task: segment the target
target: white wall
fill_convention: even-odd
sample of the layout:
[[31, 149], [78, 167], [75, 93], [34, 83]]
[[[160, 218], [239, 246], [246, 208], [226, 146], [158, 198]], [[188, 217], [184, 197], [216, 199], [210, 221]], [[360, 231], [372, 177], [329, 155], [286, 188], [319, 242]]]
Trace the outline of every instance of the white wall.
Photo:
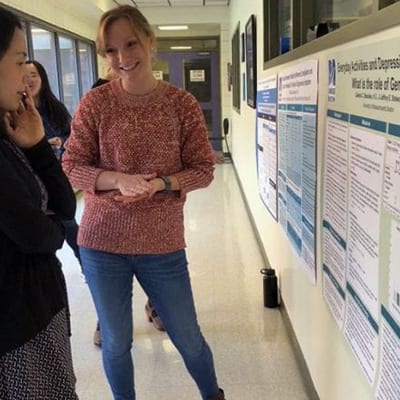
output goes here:
[[[373, 399], [373, 393], [342, 334], [334, 321], [322, 296], [320, 261], [319, 225], [317, 228], [317, 285], [311, 284], [289, 244], [278, 223], [270, 216], [260, 198], [258, 188], [256, 166], [255, 134], [256, 116], [255, 111], [242, 102], [240, 115], [232, 111], [232, 150], [234, 162], [255, 224], [271, 266], [277, 270], [279, 278], [282, 297], [317, 392], [322, 400], [345, 400], [349, 399], [364, 400]], [[240, 0], [231, 0], [231, 36], [239, 20], [241, 33], [251, 13], [255, 14], [257, 19], [258, 79], [277, 73], [281, 69], [291, 66], [291, 62], [263, 71], [263, 0], [253, 0], [245, 2]], [[317, 226], [320, 219], [321, 191], [321, 179], [327, 92], [327, 68], [320, 68], [319, 72], [318, 125], [318, 161]], [[321, 66], [326, 66], [327, 50], [297, 61], [308, 59], [319, 59]], [[242, 73], [245, 69], [245, 64], [241, 63]]]

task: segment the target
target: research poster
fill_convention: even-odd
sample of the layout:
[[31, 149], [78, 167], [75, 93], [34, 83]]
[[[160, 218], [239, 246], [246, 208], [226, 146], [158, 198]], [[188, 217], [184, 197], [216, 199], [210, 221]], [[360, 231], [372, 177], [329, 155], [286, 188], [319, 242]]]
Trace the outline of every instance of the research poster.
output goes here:
[[[389, 289], [387, 293], [387, 301], [389, 309], [382, 305], [381, 310], [382, 321], [381, 326], [380, 363], [379, 377], [376, 392], [376, 400], [400, 399], [400, 294], [400, 224], [396, 221], [392, 219], [390, 228], [391, 232], [390, 238], [389, 257]], [[400, 177], [400, 160], [399, 153], [397, 153], [398, 167], [395, 175], [395, 179]], [[393, 158], [387, 155], [386, 168], [392, 167]], [[400, 189], [400, 182], [397, 182], [397, 189]], [[399, 211], [392, 210], [395, 214]], [[396, 196], [400, 195], [399, 190]], [[392, 151], [388, 149], [389, 154]]]
[[376, 398], [380, 400], [400, 399], [398, 386], [400, 366], [400, 329], [400, 191], [400, 40], [392, 38], [373, 42], [328, 55], [326, 65], [328, 76], [328, 90], [323, 184], [322, 223], [322, 272], [324, 297], [333, 316], [348, 342], [368, 381], [372, 386], [376, 381]]
[[267, 209], [274, 218], [277, 219], [277, 121], [277, 77], [275, 75], [259, 81], [257, 85], [257, 114], [256, 137], [256, 149], [259, 191], [261, 198]]
[[316, 135], [317, 113], [318, 65], [318, 60], [309, 60], [282, 71], [278, 76], [278, 116], [277, 120], [278, 128], [278, 219], [308, 276], [312, 283], [316, 283], [315, 248], [316, 181]]

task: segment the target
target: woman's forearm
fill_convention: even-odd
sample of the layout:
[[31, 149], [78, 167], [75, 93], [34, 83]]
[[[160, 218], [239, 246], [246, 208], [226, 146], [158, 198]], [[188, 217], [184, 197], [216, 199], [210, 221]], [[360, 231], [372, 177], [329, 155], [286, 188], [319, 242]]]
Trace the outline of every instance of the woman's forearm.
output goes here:
[[118, 184], [119, 180], [120, 172], [112, 171], [104, 171], [99, 174], [96, 181], [95, 188], [97, 191], [101, 191], [114, 190], [119, 188]]

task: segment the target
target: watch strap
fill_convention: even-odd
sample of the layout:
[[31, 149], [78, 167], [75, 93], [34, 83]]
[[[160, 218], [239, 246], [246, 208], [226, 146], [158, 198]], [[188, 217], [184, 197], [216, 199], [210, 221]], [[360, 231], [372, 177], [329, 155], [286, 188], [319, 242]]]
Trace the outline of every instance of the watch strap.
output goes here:
[[166, 176], [159, 176], [157, 177], [163, 181], [165, 185], [165, 189], [162, 191], [166, 192], [170, 192], [171, 190], [171, 183], [170, 179]]

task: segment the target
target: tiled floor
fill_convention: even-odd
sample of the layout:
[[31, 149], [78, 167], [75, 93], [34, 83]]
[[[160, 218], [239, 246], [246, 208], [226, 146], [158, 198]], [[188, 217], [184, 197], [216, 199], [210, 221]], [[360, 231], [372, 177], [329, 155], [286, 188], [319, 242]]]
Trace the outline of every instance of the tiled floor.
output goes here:
[[[217, 165], [214, 182], [209, 188], [189, 194], [186, 209], [186, 235], [191, 274], [200, 325], [213, 351], [219, 383], [225, 389], [227, 400], [308, 400], [279, 309], [264, 309], [262, 302], [262, 278], [259, 271], [263, 263], [240, 193], [231, 164]], [[143, 310], [146, 299], [140, 287], [135, 285], [134, 301], [135, 339], [134, 353], [137, 400], [193, 400], [200, 399], [198, 392], [186, 371], [179, 355], [171, 344], [166, 334], [158, 331], [146, 320]], [[79, 266], [68, 246], [64, 246], [59, 255], [63, 262], [68, 285], [72, 317], [73, 336], [72, 341], [74, 366], [78, 381], [77, 388], [81, 400], [111, 400], [111, 395], [102, 370], [101, 351], [92, 344], [92, 335], [97, 321], [87, 286], [81, 278]], [[78, 212], [79, 216], [83, 205], [80, 200]]]

